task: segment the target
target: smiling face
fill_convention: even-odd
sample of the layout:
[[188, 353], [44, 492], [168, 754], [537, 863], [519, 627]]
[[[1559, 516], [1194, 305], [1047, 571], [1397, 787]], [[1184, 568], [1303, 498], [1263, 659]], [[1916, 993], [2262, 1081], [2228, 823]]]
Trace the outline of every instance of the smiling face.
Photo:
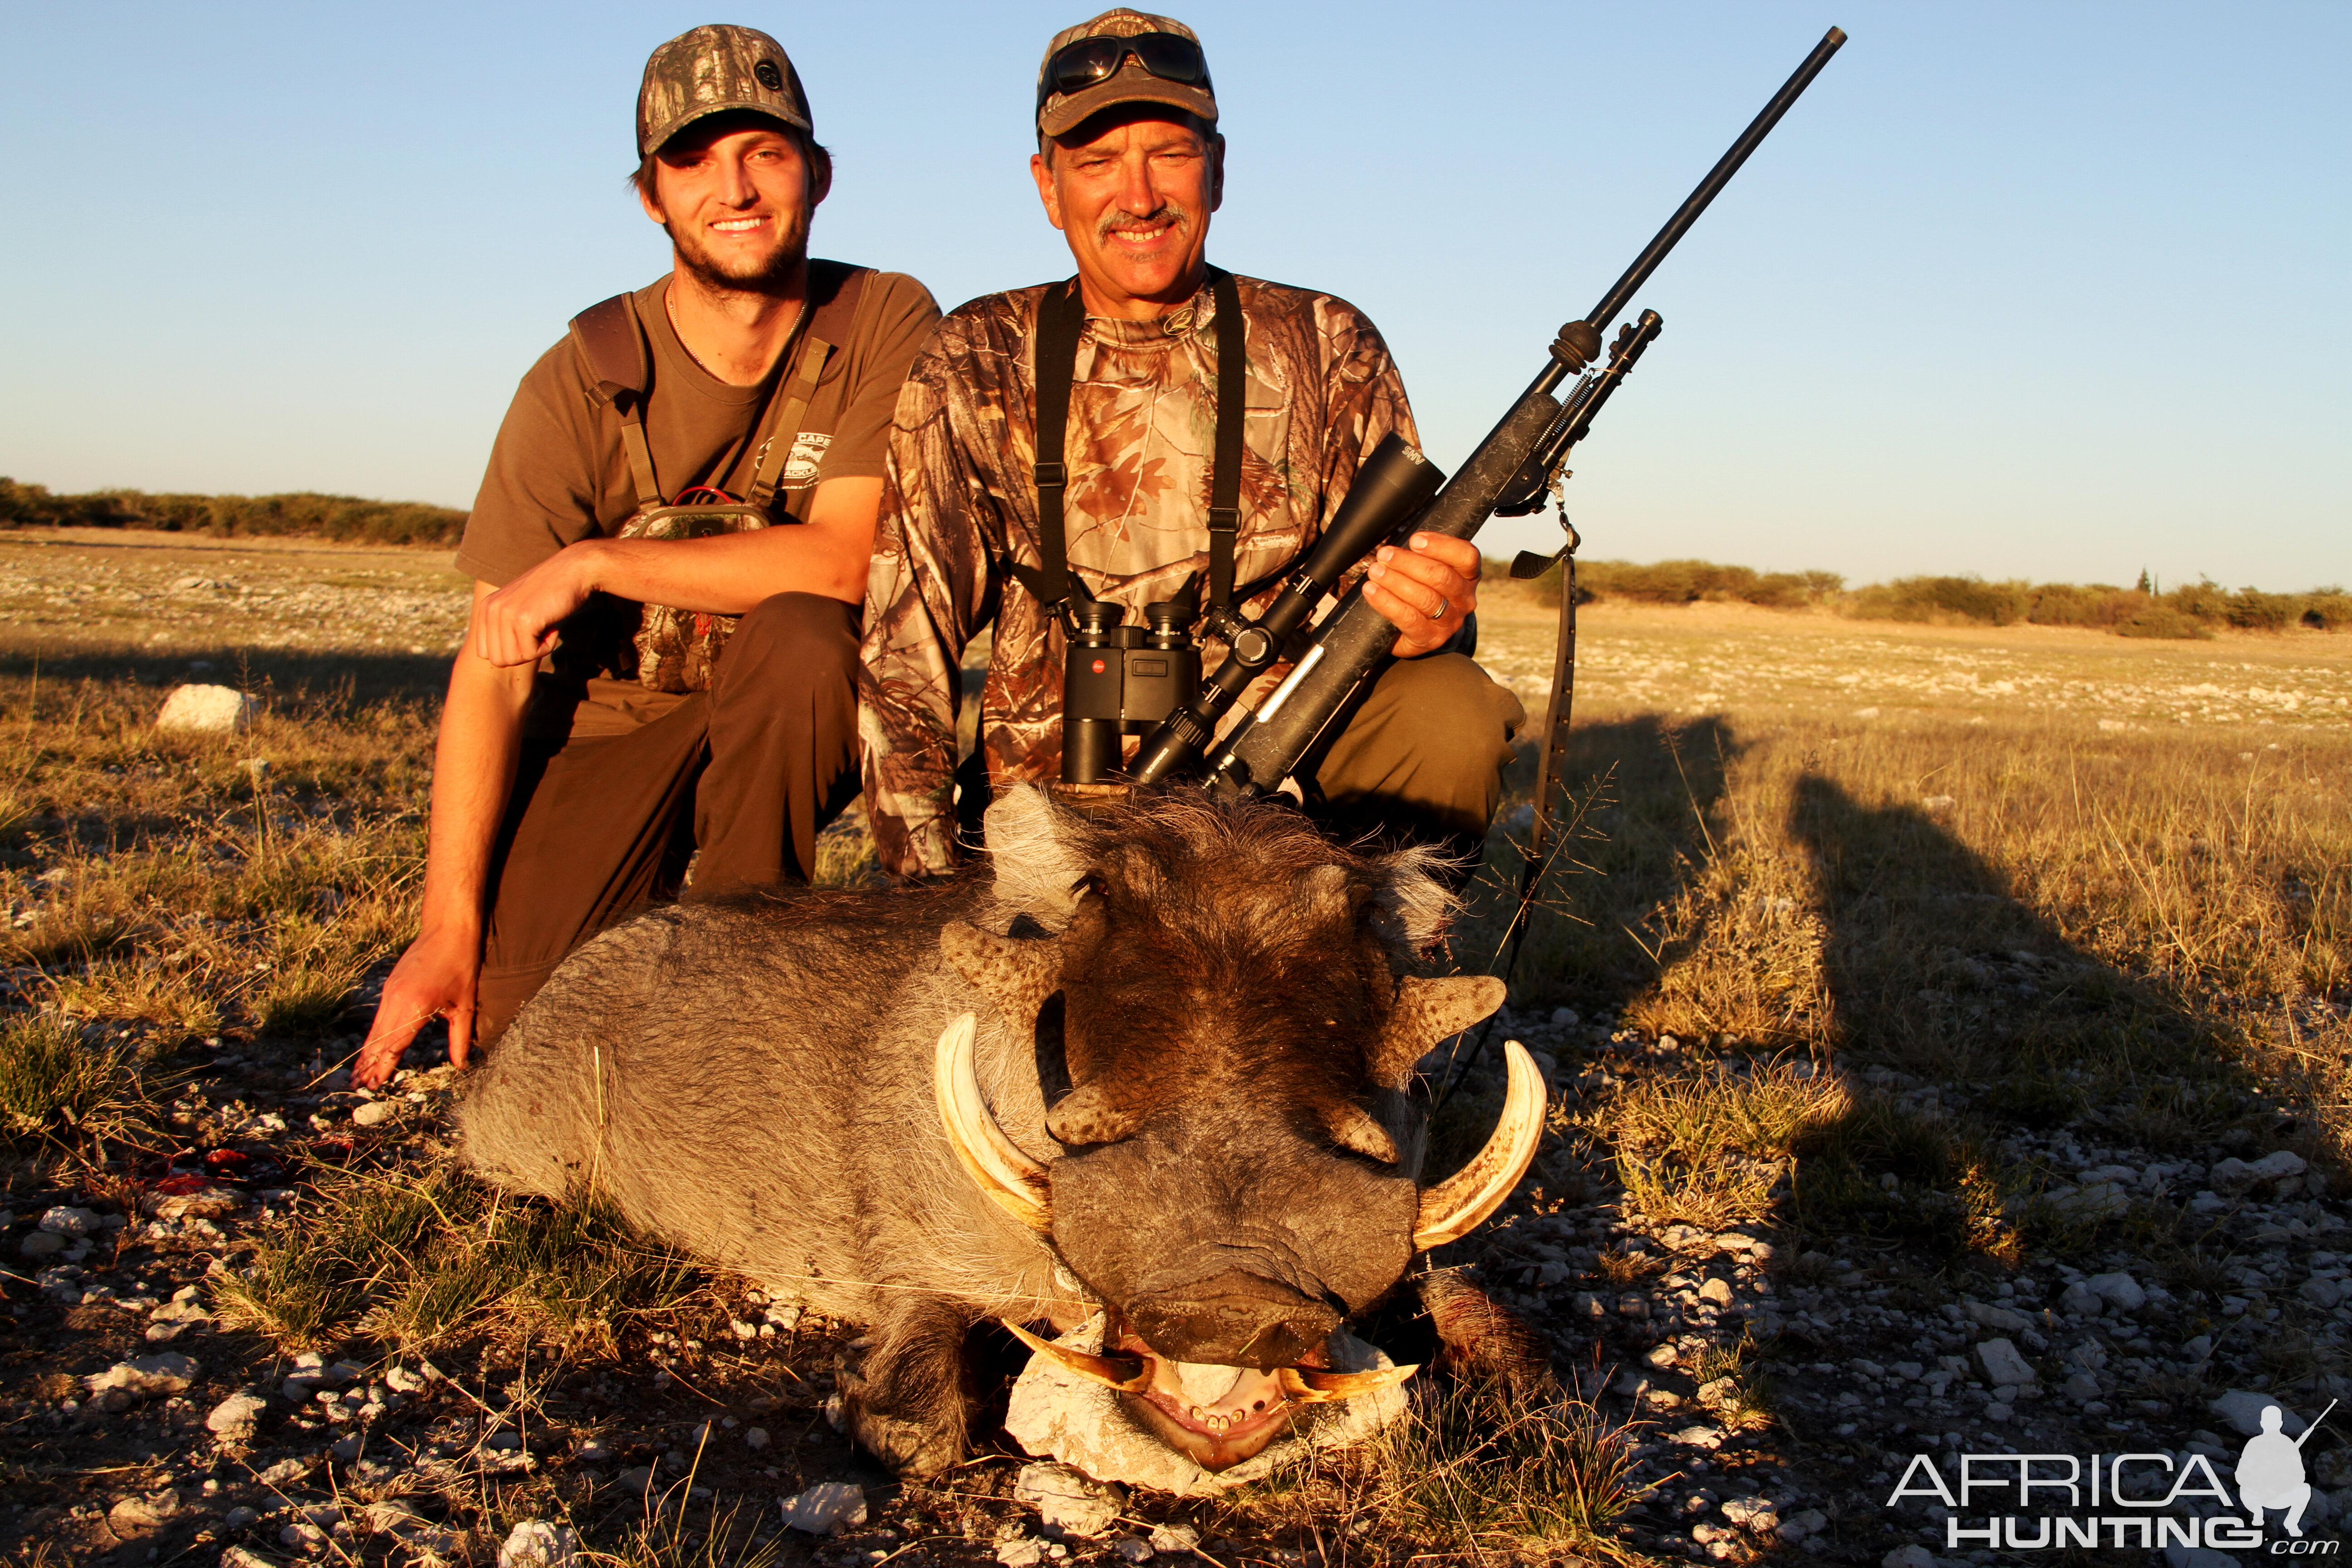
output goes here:
[[681, 265], [708, 285], [721, 289], [763, 289], [794, 278], [805, 259], [812, 212], [829, 189], [830, 163], [820, 150], [804, 153], [803, 142], [780, 122], [761, 115], [732, 113], [713, 116], [685, 128], [654, 156], [652, 189], [639, 191], [646, 215], [667, 228]]
[[1189, 117], [1160, 106], [1135, 103], [1097, 116], [1032, 159], [1032, 170], [1050, 221], [1065, 234], [1078, 268], [1087, 308], [1097, 315], [1150, 321], [1191, 298], [1201, 285], [1210, 216], [1221, 203], [1223, 141]]

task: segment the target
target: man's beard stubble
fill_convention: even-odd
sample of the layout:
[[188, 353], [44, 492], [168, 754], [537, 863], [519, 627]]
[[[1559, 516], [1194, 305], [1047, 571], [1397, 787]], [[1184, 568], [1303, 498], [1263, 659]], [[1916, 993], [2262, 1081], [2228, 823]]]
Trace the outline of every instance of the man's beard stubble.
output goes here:
[[749, 266], [730, 268], [702, 247], [698, 233], [689, 228], [682, 235], [678, 226], [667, 225], [677, 259], [695, 280], [712, 292], [773, 294], [792, 283], [807, 258], [808, 229], [804, 222], [796, 232], [785, 237], [762, 260]]

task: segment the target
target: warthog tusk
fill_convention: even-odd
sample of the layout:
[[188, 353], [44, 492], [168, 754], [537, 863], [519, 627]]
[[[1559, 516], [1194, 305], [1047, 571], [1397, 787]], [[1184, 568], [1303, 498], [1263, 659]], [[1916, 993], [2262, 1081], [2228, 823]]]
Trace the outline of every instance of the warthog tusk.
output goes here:
[[1102, 1356], [1070, 1349], [1035, 1335], [1013, 1321], [1000, 1320], [1004, 1327], [1027, 1346], [1080, 1377], [1122, 1392], [1141, 1394], [1149, 1389], [1152, 1381], [1152, 1368], [1139, 1358]]
[[985, 1194], [1028, 1227], [1044, 1233], [1051, 1229], [1049, 1173], [1011, 1141], [988, 1110], [977, 1079], [974, 1047], [976, 1016], [967, 1012], [953, 1021], [940, 1036], [935, 1056], [935, 1097], [948, 1141], [961, 1163]]
[[1277, 1372], [1278, 1382], [1288, 1398], [1307, 1404], [1337, 1402], [1402, 1384], [1418, 1371], [1418, 1363], [1353, 1373], [1333, 1372], [1317, 1368], [1284, 1367]]
[[1413, 1245], [1424, 1251], [1457, 1239], [1485, 1220], [1508, 1195], [1531, 1163], [1542, 1136], [1547, 1099], [1543, 1079], [1529, 1053], [1517, 1041], [1507, 1041], [1507, 1085], [1506, 1102], [1493, 1134], [1478, 1153], [1458, 1173], [1422, 1194]]

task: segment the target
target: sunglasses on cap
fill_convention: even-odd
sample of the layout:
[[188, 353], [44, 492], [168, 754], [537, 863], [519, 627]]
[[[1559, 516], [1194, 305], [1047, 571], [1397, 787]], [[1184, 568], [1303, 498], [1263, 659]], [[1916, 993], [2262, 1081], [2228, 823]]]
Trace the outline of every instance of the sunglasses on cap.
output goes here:
[[1075, 93], [1112, 78], [1130, 55], [1150, 76], [1181, 84], [1210, 87], [1203, 52], [1196, 40], [1171, 33], [1150, 32], [1129, 37], [1098, 36], [1078, 39], [1055, 52], [1048, 61], [1039, 84], [1037, 108], [1041, 110], [1053, 95]]

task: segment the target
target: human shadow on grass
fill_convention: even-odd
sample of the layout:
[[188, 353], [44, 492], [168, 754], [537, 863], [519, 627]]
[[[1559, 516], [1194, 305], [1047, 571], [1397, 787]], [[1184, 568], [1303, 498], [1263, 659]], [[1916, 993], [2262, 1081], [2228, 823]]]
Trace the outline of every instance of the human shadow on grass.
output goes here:
[[[2014, 1265], [2028, 1248], [2089, 1257], [2116, 1247], [2193, 1274], [2209, 1225], [2172, 1205], [2150, 1204], [2137, 1173], [2153, 1161], [2202, 1162], [2275, 1145], [2282, 1133], [2275, 1113], [2249, 1110], [2258, 1088], [2214, 1020], [2160, 984], [2122, 972], [2077, 947], [2021, 898], [2010, 877], [1918, 805], [1867, 806], [1830, 779], [1810, 773], [1796, 783], [1790, 835], [1811, 857], [1830, 1008], [1824, 1037], [1853, 1093], [1849, 1110], [1801, 1135], [1789, 1217], [1805, 1232], [1904, 1243], [1940, 1260]], [[2122, 1153], [2135, 1181], [2088, 1184], [2061, 1147]]]

